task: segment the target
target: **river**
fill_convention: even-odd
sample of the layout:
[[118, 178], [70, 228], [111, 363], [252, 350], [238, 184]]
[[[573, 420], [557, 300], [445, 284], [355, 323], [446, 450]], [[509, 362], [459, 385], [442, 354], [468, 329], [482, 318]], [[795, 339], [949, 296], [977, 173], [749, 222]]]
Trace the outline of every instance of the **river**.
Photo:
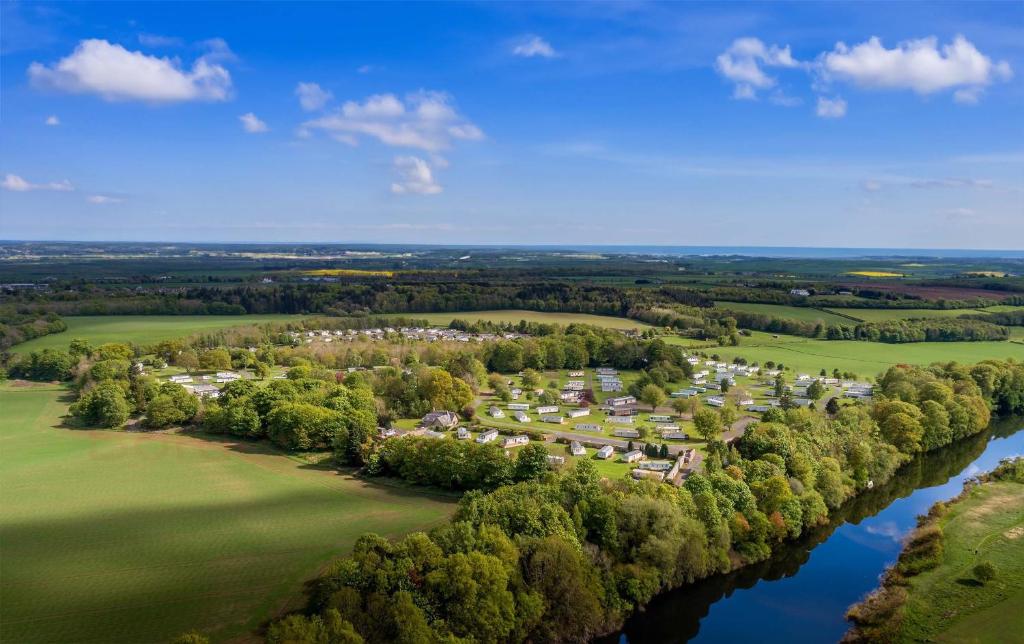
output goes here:
[[861, 495], [841, 507], [829, 525], [783, 547], [771, 559], [664, 594], [628, 620], [620, 634], [602, 639], [604, 643], [637, 644], [738, 641], [822, 643], [839, 641], [849, 626], [844, 618], [845, 610], [878, 584], [879, 575], [897, 558], [903, 538], [923, 513], [937, 501], [951, 498], [960, 493], [964, 481], [979, 473], [993, 469], [1003, 457], [1024, 454], [1024, 419], [1016, 418], [994, 423], [987, 431], [975, 437], [919, 457], [900, 470], [890, 482]]

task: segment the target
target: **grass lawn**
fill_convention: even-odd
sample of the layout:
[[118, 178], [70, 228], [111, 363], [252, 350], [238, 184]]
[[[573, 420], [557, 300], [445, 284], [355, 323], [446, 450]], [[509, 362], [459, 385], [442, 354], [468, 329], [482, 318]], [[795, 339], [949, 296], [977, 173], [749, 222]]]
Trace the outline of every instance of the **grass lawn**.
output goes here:
[[481, 320], [499, 323], [517, 323], [523, 319], [531, 322], [566, 325], [576, 323], [615, 329], [635, 329], [650, 328], [648, 324], [634, 320], [609, 316], [572, 313], [555, 313], [520, 310], [493, 310], [489, 311], [473, 311], [450, 313], [425, 313], [391, 314], [385, 317], [398, 317], [424, 319], [435, 325], [446, 326], [455, 318], [472, 322]]
[[955, 318], [963, 315], [981, 313], [981, 310], [973, 309], [836, 309], [845, 314], [866, 322], [876, 322], [920, 318]]
[[[970, 642], [1019, 642], [1024, 629], [1024, 500], [1024, 484], [1003, 481], [986, 483], [971, 490], [967, 497], [952, 505], [949, 512], [941, 521], [944, 537], [943, 561], [937, 568], [912, 578], [902, 634], [905, 641]], [[975, 581], [972, 569], [980, 561], [991, 561], [997, 569], [996, 579], [982, 586]]]
[[[823, 367], [829, 372], [836, 368], [866, 377], [873, 377], [893, 364], [928, 364], [938, 361], [956, 361], [965, 365], [988, 359], [1011, 359], [1024, 360], [1024, 344], [1013, 342], [933, 342], [893, 344], [853, 341], [832, 341], [811, 339], [779, 334], [777, 338], [768, 333], [754, 332], [751, 337], [743, 337], [739, 347], [713, 347], [701, 350], [709, 354], [718, 354], [723, 360], [730, 361], [737, 356], [763, 364], [768, 360], [782, 363], [798, 372], [817, 374]], [[686, 338], [666, 337], [667, 342], [688, 346], [693, 342]]]
[[[731, 310], [739, 312], [770, 315], [774, 317], [792, 319], [807, 322], [814, 322], [821, 321], [826, 324], [847, 325], [853, 325], [853, 321], [839, 314], [808, 307], [802, 307], [772, 304], [731, 302], [725, 301], [715, 301], [716, 308]], [[853, 312], [848, 315], [857, 315]]]
[[76, 316], [63, 318], [68, 326], [67, 331], [34, 339], [14, 346], [11, 351], [17, 353], [24, 353], [48, 348], [66, 349], [73, 338], [81, 338], [89, 341], [94, 345], [110, 342], [132, 342], [144, 345], [192, 334], [254, 324], [299, 320], [303, 316], [280, 314], [225, 316], [135, 316]]
[[284, 455], [264, 443], [242, 443], [182, 435], [76, 430], [59, 427], [67, 408], [65, 389], [51, 385], [19, 386], [0, 384], [0, 450], [0, 570], [0, 623], [4, 642], [162, 642], [194, 627], [220, 641], [245, 637], [271, 616], [302, 606], [303, 584], [335, 556], [347, 553], [358, 536], [367, 531], [396, 536], [442, 523], [454, 509], [453, 499], [367, 482]]

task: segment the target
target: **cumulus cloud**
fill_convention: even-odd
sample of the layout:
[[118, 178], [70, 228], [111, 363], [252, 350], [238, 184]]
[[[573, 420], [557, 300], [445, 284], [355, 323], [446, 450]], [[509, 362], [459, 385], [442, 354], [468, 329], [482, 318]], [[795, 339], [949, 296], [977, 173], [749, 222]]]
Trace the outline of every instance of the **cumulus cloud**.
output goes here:
[[7, 190], [17, 192], [40, 191], [46, 191], [69, 192], [75, 189], [67, 179], [61, 181], [38, 184], [32, 183], [15, 174], [7, 174], [2, 182], [0, 182], [0, 186]]
[[765, 68], [797, 68], [801, 64], [793, 58], [789, 46], [783, 47], [775, 45], [768, 46], [758, 38], [747, 37], [734, 40], [728, 49], [716, 58], [715, 68], [719, 74], [735, 84], [733, 96], [738, 99], [756, 99], [757, 91], [774, 87], [778, 81], [765, 72]]
[[245, 131], [249, 133], [262, 133], [266, 132], [270, 129], [265, 122], [259, 119], [254, 113], [250, 112], [240, 116], [239, 119]]
[[348, 143], [357, 142], [361, 136], [373, 138], [388, 146], [412, 148], [434, 153], [449, 148], [456, 140], [479, 140], [485, 137], [481, 129], [456, 112], [449, 95], [439, 92], [422, 91], [409, 95], [403, 100], [392, 94], [373, 95], [362, 101], [347, 101], [335, 112], [302, 124], [300, 131], [319, 130]]
[[956, 36], [950, 44], [939, 46], [937, 37], [931, 37], [901, 42], [888, 50], [877, 36], [851, 47], [841, 42], [836, 45], [833, 51], [823, 54], [820, 60], [822, 69], [827, 77], [848, 80], [862, 87], [881, 89], [909, 89], [921, 95], [931, 94], [939, 91], [958, 88], [957, 99], [961, 102], [976, 102], [982, 88], [996, 81], [1012, 78], [1012, 69], [1006, 61], [995, 62], [980, 52], [972, 43], [962, 36]]
[[91, 195], [85, 198], [87, 202], [92, 204], [101, 205], [123, 203], [124, 199], [105, 195]]
[[426, 195], [439, 194], [442, 190], [441, 186], [436, 183], [431, 166], [426, 160], [413, 156], [400, 156], [393, 159], [393, 166], [400, 178], [395, 182], [391, 184], [391, 191], [396, 194], [415, 194]]
[[847, 108], [847, 104], [845, 100], [839, 97], [832, 99], [824, 97], [818, 97], [816, 111], [817, 116], [824, 118], [843, 118], [846, 114]]
[[51, 115], [45, 119], [45, 124], [49, 126], [60, 126], [60, 120], [58, 116], [54, 115]]
[[523, 37], [513, 46], [512, 53], [517, 56], [529, 58], [535, 57], [554, 58], [560, 55], [549, 42], [538, 36], [534, 35], [528, 35]]
[[232, 85], [229, 71], [215, 61], [228, 59], [230, 51], [222, 40], [206, 41], [207, 53], [195, 60], [190, 70], [182, 69], [178, 60], [147, 55], [101, 39], [82, 40], [71, 54], [50, 65], [34, 62], [28, 67], [28, 75], [32, 84], [38, 87], [70, 93], [95, 94], [109, 101], [128, 101], [135, 100], [153, 103], [167, 103], [191, 101], [223, 101], [229, 98]]
[[323, 89], [319, 84], [311, 82], [299, 82], [296, 88], [295, 93], [303, 110], [308, 111], [314, 111], [322, 109], [333, 97], [331, 93]]

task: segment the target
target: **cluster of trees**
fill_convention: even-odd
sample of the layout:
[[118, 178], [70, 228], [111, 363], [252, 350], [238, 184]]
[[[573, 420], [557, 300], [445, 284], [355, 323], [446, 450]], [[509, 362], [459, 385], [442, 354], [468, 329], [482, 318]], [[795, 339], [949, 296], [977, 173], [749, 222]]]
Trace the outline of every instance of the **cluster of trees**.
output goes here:
[[16, 354], [7, 359], [6, 370], [9, 377], [40, 381], [62, 381], [69, 380], [78, 361], [77, 357], [66, 351], [50, 349], [46, 349], [26, 354]]
[[[869, 485], [884, 483], [915, 453], [934, 446], [923, 437], [942, 435], [947, 444], [961, 434], [979, 431], [988, 420], [989, 409], [1024, 373], [1024, 366], [1013, 362], [990, 362], [969, 369], [953, 364], [924, 368], [894, 367], [880, 378], [875, 406], [848, 405], [830, 419], [805, 409], [775, 410], [749, 429], [733, 448], [712, 440], [703, 473], [691, 475], [681, 488], [648, 482], [602, 480], [590, 461], [579, 461], [562, 473], [547, 471], [542, 447], [537, 446], [534, 471], [524, 472], [520, 461], [486, 465], [484, 475], [466, 463], [477, 458], [490, 462], [484, 448], [443, 440], [389, 439], [381, 449], [379, 469], [390, 474], [455, 489], [469, 489], [451, 523], [428, 534], [417, 533], [395, 543], [371, 534], [360, 539], [352, 556], [341, 561], [320, 580], [311, 603], [311, 615], [290, 616], [287, 629], [350, 628], [368, 642], [468, 639], [479, 641], [585, 641], [618, 625], [626, 615], [664, 590], [771, 555], [773, 546], [828, 521], [829, 513]], [[950, 433], [925, 431], [926, 419], [936, 414], [933, 401], [949, 416]]]
[[520, 338], [489, 343], [481, 359], [489, 370], [502, 373], [514, 373], [526, 368], [537, 369], [577, 369], [589, 366], [609, 366], [621, 369], [642, 369], [657, 365], [673, 365], [679, 369], [691, 369], [680, 347], [670, 345], [659, 339], [631, 338], [615, 331], [582, 325], [570, 325], [564, 329], [564, 333], [536, 338]]
[[51, 312], [40, 312], [24, 313], [4, 308], [0, 313], [0, 352], [16, 344], [35, 338], [47, 335], [66, 331], [67, 325], [59, 316]]
[[540, 443], [530, 443], [519, 450], [514, 460], [506, 456], [504, 450], [493, 443], [480, 444], [473, 441], [443, 440], [410, 436], [384, 442], [367, 468], [370, 473], [397, 477], [419, 484], [454, 490], [492, 490], [519, 481], [538, 481], [549, 469], [547, 448]]
[[899, 320], [858, 324], [853, 330], [853, 338], [840, 338], [889, 343], [932, 342], [977, 341], [1004, 341], [1009, 339], [1009, 329], [986, 321], [971, 319], [943, 318]]

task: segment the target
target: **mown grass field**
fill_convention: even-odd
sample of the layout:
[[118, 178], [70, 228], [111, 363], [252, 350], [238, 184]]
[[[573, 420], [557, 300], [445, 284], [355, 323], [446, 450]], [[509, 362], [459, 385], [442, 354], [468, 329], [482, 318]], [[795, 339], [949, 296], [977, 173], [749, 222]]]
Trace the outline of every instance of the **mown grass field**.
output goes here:
[[[952, 505], [949, 513], [940, 520], [944, 536], [944, 550], [940, 566], [911, 579], [901, 637], [904, 641], [972, 642], [1019, 642], [1024, 629], [1024, 494], [1024, 485], [1013, 482], [990, 482], [971, 490], [967, 497]], [[983, 585], [975, 580], [971, 569], [983, 560], [995, 564], [997, 572], [996, 579]]]
[[566, 325], [574, 323], [586, 324], [613, 329], [625, 329], [650, 328], [648, 324], [634, 320], [609, 316], [572, 313], [554, 313], [519, 310], [487, 310], [450, 313], [426, 313], [392, 314], [385, 317], [398, 317], [424, 319], [434, 325], [447, 326], [454, 318], [469, 321], [486, 321], [500, 323], [517, 323], [522, 320], [533, 322]]
[[[739, 347], [713, 347], [702, 350], [709, 354], [717, 354], [728, 362], [738, 356], [763, 364], [769, 360], [782, 363], [801, 373], [817, 373], [823, 368], [830, 372], [835, 368], [867, 377], [873, 377], [890, 366], [897, 364], [928, 364], [938, 361], [955, 361], [966, 365], [987, 359], [1011, 359], [1024, 360], [1024, 344], [1016, 342], [943, 342], [891, 344], [855, 341], [832, 341], [803, 338], [792, 336], [753, 332], [752, 337], [743, 337]], [[687, 346], [693, 346], [693, 340], [675, 337], [666, 337], [666, 341]]]
[[879, 322], [893, 320], [920, 318], [955, 318], [963, 315], [1002, 311], [1003, 312], [1018, 310], [1024, 307], [1002, 305], [983, 309], [842, 309], [841, 312], [866, 322]]
[[303, 316], [278, 314], [262, 315], [226, 316], [75, 316], [63, 318], [69, 327], [65, 332], [41, 337], [13, 346], [11, 352], [24, 353], [48, 348], [66, 349], [72, 339], [81, 338], [89, 341], [95, 345], [107, 342], [132, 342], [144, 345], [188, 335], [253, 324], [299, 320]]
[[[715, 301], [716, 308], [726, 309], [740, 312], [762, 314], [808, 322], [822, 321], [826, 324], [850, 325], [855, 323], [851, 320], [838, 314], [809, 307], [805, 307], [771, 304]], [[851, 313], [847, 315], [856, 315]]]
[[67, 406], [63, 387], [43, 385], [21, 387], [1, 385], [0, 460], [0, 640], [7, 642], [164, 642], [193, 627], [220, 641], [245, 637], [270, 617], [302, 605], [303, 584], [333, 557], [347, 553], [358, 536], [368, 531], [396, 536], [442, 523], [454, 509], [453, 499], [367, 482], [287, 456], [262, 443], [239, 443], [181, 435], [76, 430], [59, 427]]

